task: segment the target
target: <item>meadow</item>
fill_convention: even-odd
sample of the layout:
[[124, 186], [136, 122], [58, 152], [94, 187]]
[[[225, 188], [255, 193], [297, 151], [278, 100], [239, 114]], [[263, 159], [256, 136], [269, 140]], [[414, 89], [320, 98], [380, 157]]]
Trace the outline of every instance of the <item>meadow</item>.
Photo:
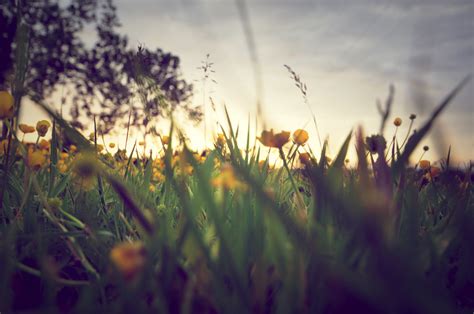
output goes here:
[[[419, 123], [415, 115], [392, 119], [384, 115], [381, 129], [395, 130], [403, 123], [411, 123], [409, 132], [385, 139], [382, 133], [367, 137], [361, 127], [350, 133], [332, 160], [326, 154], [327, 142], [317, 151], [307, 144], [310, 133], [302, 129], [285, 132], [263, 131], [258, 139], [250, 138], [249, 128], [233, 125], [229, 114], [212, 147], [199, 151], [190, 150], [178, 128], [172, 126], [167, 134], [160, 134], [161, 150], [154, 156], [144, 154], [139, 142], [129, 151], [117, 149], [117, 143], [102, 143], [96, 131], [86, 138], [46, 105], [38, 103], [51, 117], [32, 126], [20, 123], [14, 112], [20, 101], [6, 91], [0, 92], [0, 114], [5, 131], [0, 146], [1, 177], [0, 210], [0, 311], [4, 313], [59, 312], [88, 313], [92, 312], [187, 313], [472, 313], [474, 306], [474, 215], [471, 165], [462, 169], [451, 165], [449, 151], [439, 164], [423, 159], [421, 145], [434, 122], [466, 81], [462, 81], [438, 106], [428, 121]], [[351, 144], [356, 147], [358, 158], [352, 167], [345, 156]], [[37, 141], [30, 143], [23, 141], [24, 134], [35, 134]], [[237, 137], [246, 137], [246, 146], [239, 147]], [[278, 154], [278, 160], [272, 161], [269, 153]]]

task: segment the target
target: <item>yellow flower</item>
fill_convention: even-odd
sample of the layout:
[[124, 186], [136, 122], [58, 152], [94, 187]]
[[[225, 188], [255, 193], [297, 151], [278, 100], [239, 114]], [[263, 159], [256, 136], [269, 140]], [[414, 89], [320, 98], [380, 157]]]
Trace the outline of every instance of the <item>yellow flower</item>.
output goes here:
[[38, 143], [39, 148], [43, 150], [48, 150], [50, 147], [50, 142], [44, 139], [40, 139], [42, 140]]
[[9, 92], [5, 91], [0, 91], [0, 120], [3, 119], [10, 118], [13, 116], [14, 112], [14, 99], [13, 97]]
[[161, 140], [163, 145], [168, 145], [170, 140], [169, 136], [163, 135], [165, 136], [161, 136]]
[[74, 145], [70, 145], [69, 150], [72, 154], [73, 153], [77, 151], [77, 146]]
[[141, 242], [135, 242], [133, 243], [122, 243], [115, 245], [110, 252], [110, 259], [117, 269], [123, 276], [125, 280], [130, 281], [134, 279], [140, 272], [143, 268], [145, 264], [146, 260], [146, 252], [144, 247]]
[[311, 157], [309, 153], [305, 152], [299, 154], [299, 158], [300, 162], [306, 165], [307, 164], [311, 161]]
[[111, 149], [115, 148], [115, 143], [110, 143], [109, 146]]
[[297, 129], [293, 134], [293, 140], [296, 144], [301, 145], [305, 144], [309, 138], [308, 132], [302, 129]]
[[222, 187], [227, 190], [239, 188], [245, 189], [246, 187], [245, 183], [241, 182], [237, 177], [233, 168], [230, 164], [227, 163], [222, 165], [219, 175], [211, 180], [211, 184], [215, 187]]
[[30, 133], [34, 133], [35, 131], [35, 127], [25, 124], [19, 124], [19, 128], [22, 132], [26, 134]]
[[399, 127], [402, 123], [402, 119], [400, 117], [396, 117], [393, 122], [396, 127]]
[[39, 136], [45, 136], [48, 131], [48, 130], [51, 125], [49, 121], [45, 120], [42, 120], [37, 122], [36, 129], [38, 133]]
[[164, 177], [165, 178], [163, 174], [157, 170], [154, 169], [152, 179], [155, 182], [160, 182], [164, 181]]
[[68, 171], [68, 167], [63, 159], [59, 159], [56, 165], [56, 166], [59, 172], [63, 174], [67, 172]]
[[156, 189], [155, 185], [150, 185], [149, 188], [150, 193], [151, 192], [155, 192], [156, 190]]
[[67, 159], [69, 156], [70, 155], [66, 152], [61, 152], [60, 155], [60, 159]]
[[429, 169], [430, 167], [430, 161], [426, 160], [420, 160], [419, 165], [420, 168], [424, 170]]
[[29, 168], [35, 171], [36, 171], [40, 170], [42, 166], [46, 163], [46, 158], [43, 152], [39, 150], [33, 150], [31, 147], [28, 151], [26, 163]]
[[256, 138], [265, 146], [269, 147], [280, 148], [284, 146], [289, 140], [290, 132], [283, 131], [279, 133], [275, 134], [274, 133], [272, 128], [270, 131], [262, 131], [261, 136]]
[[216, 145], [219, 147], [223, 147], [225, 145], [226, 141], [224, 134], [218, 134], [217, 138], [216, 139]]

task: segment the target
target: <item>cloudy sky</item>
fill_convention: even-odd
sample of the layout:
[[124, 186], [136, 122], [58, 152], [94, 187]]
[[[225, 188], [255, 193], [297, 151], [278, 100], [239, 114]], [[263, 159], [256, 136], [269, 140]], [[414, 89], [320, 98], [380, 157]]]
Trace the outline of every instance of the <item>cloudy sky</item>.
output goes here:
[[[348, 132], [357, 125], [363, 125], [368, 134], [378, 132], [379, 118], [375, 104], [377, 98], [385, 100], [390, 83], [396, 88], [392, 119], [399, 115], [404, 121], [399, 133], [405, 135], [410, 113], [417, 114], [417, 126], [426, 119], [433, 108], [465, 76], [474, 72], [474, 0], [454, 0], [390, 1], [386, 0], [330, 1], [289, 1], [247, 0], [247, 9], [261, 70], [263, 112], [266, 127], [278, 130], [293, 130], [303, 126], [309, 130], [313, 146], [319, 147], [310, 112], [283, 65], [290, 65], [307, 85], [309, 105], [316, 116], [322, 138], [329, 136], [333, 155]], [[159, 47], [181, 57], [183, 76], [190, 81], [197, 80], [203, 75], [197, 68], [208, 53], [214, 65], [216, 84], [208, 84], [213, 91], [211, 95], [217, 105], [217, 118], [208, 114], [209, 129], [213, 126], [212, 120], [216, 118], [222, 121], [222, 107], [224, 103], [228, 106], [234, 123], [246, 128], [248, 115], [254, 118], [256, 113], [256, 93], [254, 72], [236, 1], [230, 0], [133, 0], [116, 0], [119, 17], [122, 23], [121, 32], [128, 35], [131, 47], [143, 44], [149, 48]], [[474, 159], [474, 84], [472, 80], [454, 101], [436, 124], [431, 136], [453, 145], [453, 153], [459, 160]], [[188, 132], [196, 143], [204, 139], [202, 129]], [[202, 105], [202, 92], [197, 82], [194, 103]], [[428, 156], [434, 159], [440, 156], [433, 148]], [[394, 131], [391, 124], [386, 130], [387, 134]], [[439, 149], [446, 152], [447, 148], [441, 144]], [[436, 145], [429, 140], [425, 144]]]

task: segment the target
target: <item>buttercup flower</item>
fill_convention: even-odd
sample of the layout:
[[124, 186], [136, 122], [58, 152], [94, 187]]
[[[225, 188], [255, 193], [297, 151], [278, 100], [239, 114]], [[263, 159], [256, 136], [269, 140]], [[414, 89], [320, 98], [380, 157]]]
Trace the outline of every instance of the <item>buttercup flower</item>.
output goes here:
[[396, 117], [393, 122], [396, 127], [399, 127], [402, 123], [402, 119], [400, 117]]
[[297, 129], [293, 134], [293, 140], [296, 144], [301, 145], [305, 144], [309, 138], [308, 132], [302, 129]]
[[37, 122], [36, 129], [38, 133], [39, 136], [45, 136], [48, 131], [48, 130], [51, 125], [49, 121], [45, 120], [40, 120], [42, 121]]
[[25, 124], [19, 124], [19, 128], [24, 134], [33, 133], [35, 132], [35, 127]]
[[43, 150], [48, 150], [50, 147], [50, 142], [44, 139], [42, 139], [38, 144], [39, 148]]
[[169, 136], [163, 135], [165, 136], [161, 136], [161, 140], [163, 145], [168, 145], [170, 140]]
[[43, 152], [39, 150], [33, 150], [32, 148], [28, 150], [28, 151], [26, 163], [29, 168], [35, 171], [39, 171], [42, 167], [46, 162], [46, 158]]
[[222, 187], [227, 190], [234, 189], [238, 188], [245, 189], [246, 187], [245, 183], [240, 181], [237, 177], [233, 168], [230, 164], [227, 163], [222, 165], [221, 170], [221, 171], [218, 176], [211, 180], [211, 184], [215, 187]]
[[219, 147], [223, 147], [225, 145], [226, 141], [225, 136], [222, 134], [218, 134], [217, 138], [216, 139], [216, 145]]
[[118, 244], [114, 246], [110, 253], [110, 258], [112, 262], [118, 270], [124, 277], [128, 281], [133, 280], [139, 273], [143, 268], [145, 264], [146, 260], [146, 252], [144, 247], [141, 242], [136, 242], [132, 243], [124, 243]]
[[304, 153], [300, 153], [299, 155], [299, 159], [301, 163], [306, 164], [310, 162], [311, 161], [311, 157], [309, 153], [305, 152]]
[[424, 170], [429, 169], [430, 167], [430, 161], [426, 160], [420, 160], [419, 165], [420, 168]]
[[5, 91], [0, 91], [0, 120], [3, 119], [10, 118], [13, 116], [14, 110], [14, 99], [12, 95], [9, 92]]
[[275, 134], [274, 133], [272, 128], [270, 131], [262, 131], [261, 136], [256, 138], [263, 144], [263, 145], [269, 147], [280, 148], [284, 146], [289, 140], [290, 132], [283, 131], [279, 133]]

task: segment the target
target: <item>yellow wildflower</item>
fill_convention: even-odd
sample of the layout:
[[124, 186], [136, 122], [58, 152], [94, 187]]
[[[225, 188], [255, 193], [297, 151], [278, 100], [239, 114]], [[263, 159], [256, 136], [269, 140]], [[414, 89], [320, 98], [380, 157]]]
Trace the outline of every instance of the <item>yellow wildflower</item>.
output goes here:
[[42, 166], [46, 163], [46, 158], [43, 152], [39, 150], [33, 150], [31, 147], [28, 151], [26, 163], [29, 168], [35, 171], [36, 171], [40, 170]]
[[393, 122], [396, 127], [399, 127], [402, 123], [402, 119], [400, 117], [396, 117]]
[[219, 147], [223, 147], [225, 145], [226, 141], [224, 134], [220, 134], [222, 133], [218, 134], [217, 138], [216, 139], [216, 145]]
[[233, 168], [230, 164], [226, 163], [226, 164], [222, 165], [221, 170], [218, 176], [215, 178], [211, 180], [211, 184], [215, 187], [222, 187], [227, 190], [232, 189], [241, 188], [245, 189], [246, 187], [245, 183], [241, 182], [237, 177]]
[[35, 132], [35, 127], [25, 124], [19, 124], [19, 128], [24, 134], [33, 133]]
[[64, 160], [62, 159], [58, 160], [58, 161], [56, 165], [56, 167], [60, 173], [64, 174], [65, 173], [68, 171], [68, 167]]
[[293, 140], [296, 144], [301, 145], [305, 144], [309, 138], [308, 132], [302, 129], [297, 129], [293, 134]]
[[74, 145], [70, 145], [69, 150], [72, 154], [73, 153], [77, 151], [77, 146]]
[[42, 120], [37, 122], [36, 129], [38, 133], [39, 136], [45, 136], [48, 131], [48, 130], [51, 125], [49, 121], [45, 120]]
[[145, 264], [146, 260], [146, 252], [144, 247], [141, 242], [136, 242], [132, 243], [122, 243], [115, 245], [110, 252], [110, 258], [112, 262], [118, 270], [123, 276], [125, 280], [130, 281], [134, 279], [140, 272], [143, 268]]
[[307, 164], [311, 161], [311, 157], [309, 153], [305, 152], [299, 154], [299, 158], [300, 162], [306, 165]]
[[50, 142], [44, 139], [40, 139], [42, 140], [38, 143], [39, 148], [43, 150], [48, 150], [50, 147]]
[[426, 160], [420, 160], [419, 165], [420, 168], [424, 170], [429, 169], [430, 167], [430, 161]]
[[261, 136], [256, 138], [265, 146], [269, 147], [280, 148], [284, 146], [289, 140], [290, 132], [283, 131], [279, 133], [275, 134], [274, 133], [272, 128], [270, 131], [262, 131]]
[[13, 97], [9, 92], [5, 91], [0, 91], [0, 120], [3, 119], [10, 118], [13, 116], [14, 112], [14, 99]]
[[161, 141], [163, 145], [168, 145], [170, 141], [170, 140], [169, 136], [163, 135], [165, 136], [161, 136]]

